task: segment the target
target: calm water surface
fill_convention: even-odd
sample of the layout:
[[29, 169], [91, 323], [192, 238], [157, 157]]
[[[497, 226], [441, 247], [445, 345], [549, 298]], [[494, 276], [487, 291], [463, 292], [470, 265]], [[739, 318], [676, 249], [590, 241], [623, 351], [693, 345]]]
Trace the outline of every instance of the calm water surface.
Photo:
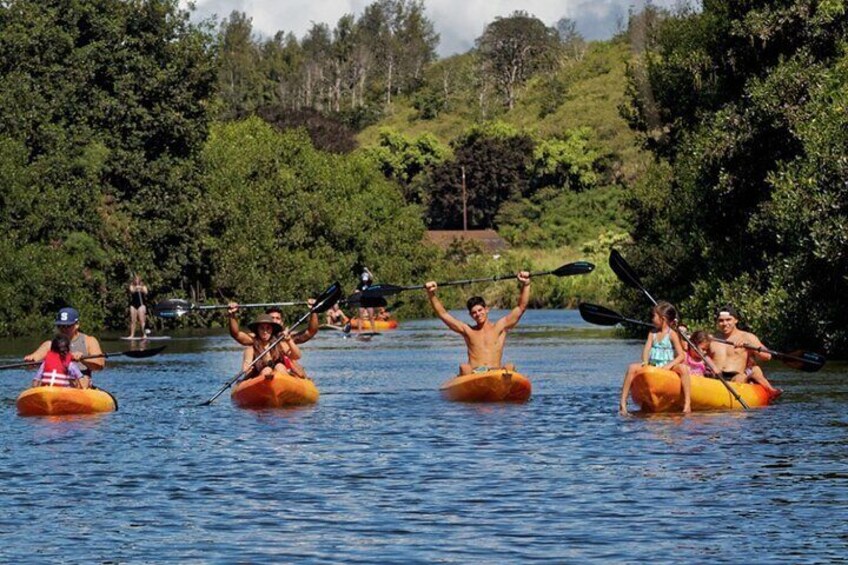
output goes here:
[[[226, 394], [210, 407], [196, 407], [238, 370], [240, 356], [233, 341], [221, 334], [174, 338], [163, 355], [145, 360], [114, 360], [95, 381], [119, 398], [120, 411], [103, 416], [50, 419], [17, 417], [13, 401], [30, 377], [22, 372], [4, 371], [0, 436], [0, 562], [224, 563], [241, 562], [402, 562], [501, 563], [521, 561], [829, 562], [848, 559], [848, 370], [835, 362], [816, 374], [798, 373], [773, 363], [768, 375], [787, 391], [778, 405], [752, 412], [621, 418], [616, 413], [618, 390], [625, 364], [638, 359], [641, 344], [591, 329], [572, 311], [530, 311], [508, 341], [506, 357], [534, 381], [534, 397], [525, 405], [467, 405], [444, 402], [436, 391], [465, 356], [461, 341], [433, 320], [405, 322], [400, 330], [363, 342], [325, 331], [304, 347], [304, 363], [323, 392], [318, 406], [261, 413], [233, 408]], [[28, 339], [3, 347], [3, 362], [13, 361], [36, 345]], [[104, 350], [126, 348], [126, 342], [103, 340]]]

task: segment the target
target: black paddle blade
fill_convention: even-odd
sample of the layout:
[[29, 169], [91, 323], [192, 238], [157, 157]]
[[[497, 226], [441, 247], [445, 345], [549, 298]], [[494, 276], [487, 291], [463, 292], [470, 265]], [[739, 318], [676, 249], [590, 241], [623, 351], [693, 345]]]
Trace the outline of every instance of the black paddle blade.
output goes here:
[[373, 308], [386, 307], [387, 303], [386, 299], [380, 296], [362, 296], [360, 302], [360, 307], [365, 308]]
[[379, 284], [377, 285], [373, 285], [362, 291], [361, 295], [362, 299], [382, 297], [394, 295], [406, 290], [408, 289], [402, 286], [387, 284]]
[[326, 311], [341, 298], [342, 292], [340, 283], [336, 281], [315, 299], [315, 303], [311, 309], [311, 313], [322, 313]]
[[563, 265], [550, 273], [558, 277], [576, 275], [587, 274], [591, 272], [595, 269], [595, 265], [589, 262], [583, 261], [579, 261]]
[[153, 313], [158, 317], [166, 319], [176, 319], [186, 314], [192, 310], [193, 306], [189, 301], [181, 299], [169, 299], [158, 303], [153, 308]]
[[617, 250], [612, 249], [610, 253], [609, 262], [610, 267], [616, 275], [622, 282], [631, 287], [644, 292], [644, 288], [641, 283], [641, 282], [632, 269]]
[[580, 303], [578, 308], [582, 318], [586, 321], [597, 325], [608, 326], [613, 326], [623, 321], [623, 317], [617, 313], [601, 306], [589, 303]]
[[826, 361], [825, 357], [817, 353], [798, 350], [789, 353], [785, 355], [779, 355], [786, 365], [805, 372], [816, 372], [822, 368]]
[[344, 305], [352, 307], [359, 306], [361, 298], [361, 293], [356, 292], [341, 301]]
[[156, 355], [162, 352], [167, 346], [160, 346], [155, 348], [136, 350], [132, 350], [126, 351], [121, 354], [131, 358], [148, 358]]

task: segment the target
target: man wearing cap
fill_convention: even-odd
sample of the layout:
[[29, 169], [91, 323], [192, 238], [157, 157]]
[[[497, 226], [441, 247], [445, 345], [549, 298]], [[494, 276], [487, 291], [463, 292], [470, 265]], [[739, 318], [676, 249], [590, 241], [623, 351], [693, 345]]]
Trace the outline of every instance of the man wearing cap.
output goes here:
[[755, 351], [744, 346], [759, 347], [764, 347], [757, 336], [749, 332], [742, 331], [738, 327], [739, 315], [732, 305], [725, 305], [718, 309], [716, 315], [716, 322], [719, 336], [733, 345], [720, 343], [714, 340], [710, 342], [710, 356], [719, 371], [736, 373], [732, 379], [736, 382], [745, 382], [752, 380], [765, 387], [768, 392], [773, 395], [779, 395], [781, 391], [773, 387], [765, 377], [760, 367], [756, 365], [755, 360], [766, 361], [771, 360], [771, 356], [768, 352]]
[[[98, 340], [93, 337], [79, 331], [79, 313], [75, 308], [67, 307], [60, 310], [55, 321], [57, 332], [67, 336], [70, 341], [70, 353], [84, 376], [80, 381], [82, 388], [91, 388], [91, 378], [92, 372], [102, 370], [105, 366], [105, 357], [84, 358], [103, 354]], [[46, 340], [35, 351], [24, 357], [24, 361], [41, 362], [50, 350], [51, 340]]]

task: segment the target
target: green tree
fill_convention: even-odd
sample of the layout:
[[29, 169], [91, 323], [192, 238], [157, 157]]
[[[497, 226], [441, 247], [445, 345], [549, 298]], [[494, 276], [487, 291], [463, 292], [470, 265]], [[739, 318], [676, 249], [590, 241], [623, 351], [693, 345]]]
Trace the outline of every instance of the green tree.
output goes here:
[[391, 129], [385, 129], [380, 132], [377, 145], [367, 149], [367, 154], [376, 161], [377, 166], [386, 177], [399, 183], [402, 188], [407, 202], [418, 204], [423, 203], [424, 199], [418, 191], [418, 185], [415, 181], [433, 167], [444, 161], [449, 152], [448, 148], [442, 145], [433, 134], [424, 134], [416, 138], [411, 139]]
[[516, 11], [511, 16], [504, 18], [499, 17], [487, 26], [476, 44], [486, 75], [493, 81], [504, 97], [504, 103], [509, 109], [513, 109], [520, 88], [532, 75], [552, 67], [559, 44], [556, 30], [547, 26], [536, 18], [522, 11]]
[[823, 346], [834, 352], [848, 352], [845, 232], [848, 210], [845, 188], [848, 172], [842, 163], [846, 148], [844, 102], [848, 20], [845, 3], [801, 0], [739, 2], [705, 1], [703, 10], [659, 18], [648, 26], [646, 49], [637, 67], [645, 73], [631, 73], [631, 105], [626, 113], [659, 159], [633, 192], [634, 244], [628, 255], [658, 295], [685, 303], [693, 317], [708, 318], [711, 307], [725, 300], [736, 301], [752, 326], [775, 344]]
[[529, 195], [534, 142], [531, 137], [501, 123], [495, 123], [472, 128], [462, 136], [453, 142], [454, 159], [446, 161], [432, 169], [424, 188], [429, 201], [428, 224], [432, 227], [442, 229], [455, 229], [463, 226], [462, 173], [464, 169], [465, 177], [468, 219], [468, 227], [480, 229], [493, 227], [497, 212], [503, 203]]
[[[16, 303], [9, 321], [23, 314], [21, 321], [11, 322], [5, 331], [22, 331], [53, 316], [55, 307], [71, 301], [79, 305], [90, 322], [125, 320], [125, 284], [132, 271], [142, 271], [154, 287], [177, 286], [199, 274], [196, 237], [183, 227], [193, 224], [200, 192], [195, 176], [194, 158], [205, 140], [215, 78], [208, 30], [192, 25], [173, 0], [139, 2], [64, 0], [17, 0], [0, 4], [0, 143], [3, 163], [27, 180], [27, 195], [21, 195], [20, 186], [5, 179], [0, 186], [1, 200], [9, 205], [3, 230], [3, 261], [17, 266], [1, 283], [8, 293], [19, 295], [20, 276], [28, 270], [32, 288]], [[41, 264], [62, 266], [61, 270], [39, 269]]]

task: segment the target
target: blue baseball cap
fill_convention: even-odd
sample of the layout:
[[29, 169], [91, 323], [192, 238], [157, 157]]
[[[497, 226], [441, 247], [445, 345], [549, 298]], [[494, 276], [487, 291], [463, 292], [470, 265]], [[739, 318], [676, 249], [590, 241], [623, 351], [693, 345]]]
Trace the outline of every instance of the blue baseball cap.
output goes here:
[[66, 307], [61, 309], [58, 313], [55, 323], [56, 326], [67, 326], [72, 325], [78, 323], [79, 319], [79, 312], [75, 309], [70, 307]]

